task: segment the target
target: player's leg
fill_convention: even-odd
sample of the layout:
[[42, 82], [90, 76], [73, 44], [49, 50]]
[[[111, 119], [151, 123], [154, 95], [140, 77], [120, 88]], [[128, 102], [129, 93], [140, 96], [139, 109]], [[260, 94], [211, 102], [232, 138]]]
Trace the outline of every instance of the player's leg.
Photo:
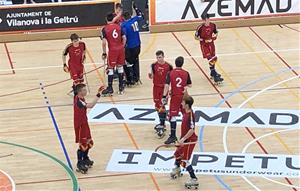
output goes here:
[[223, 81], [223, 78], [221, 76], [216, 70], [215, 66], [217, 62], [217, 58], [218, 59], [216, 55], [215, 54], [215, 47], [214, 43], [209, 43], [207, 47], [207, 50], [208, 54], [207, 58], [209, 62], [210, 74], [211, 78], [215, 81], [214, 82], [218, 84], [219, 83]]
[[157, 112], [159, 119], [160, 123], [155, 126], [154, 129], [155, 129], [158, 136], [158, 138], [163, 138], [165, 134], [166, 128], [165, 130], [165, 125], [166, 115], [167, 115], [165, 107], [161, 102], [161, 101], [163, 94], [163, 87], [161, 87], [153, 86], [153, 100], [155, 104], [155, 108]]
[[81, 138], [82, 129], [81, 125], [77, 124], [75, 120], [74, 122], [75, 138], [75, 142], [79, 144], [79, 146], [77, 152], [77, 168], [76, 170], [82, 173], [86, 173], [88, 169], [86, 167], [83, 161], [84, 153], [87, 148], [85, 142], [85, 140]]
[[84, 153], [83, 157], [84, 165], [85, 163], [86, 167], [91, 168], [93, 166], [94, 162], [94, 161], [91, 160], [88, 154], [89, 154], [89, 150], [93, 147], [94, 143], [92, 139], [89, 139], [87, 142], [87, 147], [88, 147], [87, 149]]
[[79, 147], [77, 151], [77, 169], [76, 169], [77, 171], [82, 173], [85, 174], [87, 173], [88, 169], [85, 164], [84, 159], [85, 152], [86, 152], [88, 148], [86, 143], [79, 143]]
[[190, 179], [185, 183], [185, 187], [190, 188], [188, 189], [193, 188], [197, 189], [199, 185], [199, 183], [194, 171], [193, 167], [192, 166], [189, 162], [190, 159], [194, 149], [195, 145], [196, 144], [193, 144], [189, 145], [184, 145], [183, 148], [183, 152], [182, 163], [183, 167], [185, 167], [187, 172], [189, 173], [190, 177]]
[[118, 51], [117, 62], [117, 69], [119, 81], [119, 91], [118, 93], [122, 95], [123, 93], [124, 95], [124, 87], [125, 87], [123, 83], [124, 83], [124, 70], [123, 66], [125, 63], [125, 51], [124, 49], [120, 49], [122, 50]]
[[139, 59], [140, 50], [140, 46], [133, 48], [133, 53], [132, 51], [133, 58], [133, 62], [134, 60], [133, 65], [134, 75], [134, 79], [136, 83], [140, 83], [141, 82], [140, 79], [140, 74]]
[[116, 53], [112, 51], [109, 51], [108, 54], [108, 64], [107, 73], [106, 71], [108, 78], [108, 85], [107, 87], [102, 93], [103, 96], [111, 96], [113, 93], [113, 84], [114, 68], [115, 68], [117, 59], [116, 58]]
[[130, 86], [134, 85], [133, 76], [133, 63], [132, 59], [131, 50], [130, 48], [126, 48], [125, 50], [125, 54], [126, 64], [124, 65], [124, 69], [125, 69], [127, 85]]
[[163, 143], [167, 144], [171, 144], [176, 142], [177, 141], [176, 132], [176, 127], [177, 125], [176, 118], [179, 114], [179, 112], [181, 109], [182, 96], [172, 96], [170, 102], [169, 116], [170, 128], [170, 135], [168, 139]]
[[174, 179], [175, 179], [182, 176], [181, 169], [180, 165], [181, 166], [183, 151], [183, 147], [178, 147], [175, 152], [174, 155], [175, 160], [174, 164], [174, 168], [172, 168], [172, 170], [170, 174], [170, 177]]

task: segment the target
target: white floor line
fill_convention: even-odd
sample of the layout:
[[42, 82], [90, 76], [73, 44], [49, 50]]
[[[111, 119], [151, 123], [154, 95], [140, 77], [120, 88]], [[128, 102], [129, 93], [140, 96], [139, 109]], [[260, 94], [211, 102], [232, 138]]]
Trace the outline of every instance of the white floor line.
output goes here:
[[[282, 49], [271, 51], [272, 50], [261, 51], [245, 52], [231, 53], [227, 53], [219, 54], [216, 56], [221, 57], [232, 56], [243, 55], [247, 55], [260, 53], [264, 53], [283, 52], [287, 52], [300, 51], [299, 47], [298, 49]], [[18, 68], [16, 65], [14, 69], [15, 71], [28, 70], [36, 70], [54, 68], [62, 68], [62, 64], [60, 65], [52, 65], [36, 67], [30, 67]], [[202, 54], [201, 56], [199, 51], [199, 55], [191, 56], [185, 56], [185, 58], [202, 58]], [[147, 62], [154, 61], [157, 59], [141, 59], [140, 62]], [[0, 72], [9, 72], [12, 70], [10, 69], [2, 69]], [[101, 63], [87, 63], [84, 65], [89, 66], [95, 64], [103, 64]], [[176, 58], [177, 57], [166, 57], [166, 60], [172, 60]]]

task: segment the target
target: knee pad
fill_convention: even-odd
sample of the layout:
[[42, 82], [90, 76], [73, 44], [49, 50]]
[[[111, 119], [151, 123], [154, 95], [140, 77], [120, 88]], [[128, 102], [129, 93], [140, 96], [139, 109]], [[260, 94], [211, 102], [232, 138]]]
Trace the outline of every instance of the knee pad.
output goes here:
[[187, 160], [182, 160], [181, 162], [181, 166], [184, 168], [191, 166], [190, 165], [189, 161]]
[[107, 69], [107, 75], [114, 75], [114, 69]]
[[79, 149], [83, 152], [84, 152], [88, 149], [88, 145], [85, 143], [80, 143], [79, 145]]
[[94, 143], [92, 139], [90, 140], [89, 140], [87, 144], [88, 148], [89, 149], [93, 147]]
[[170, 118], [170, 122], [176, 122], [176, 118], [177, 117], [173, 116]]
[[158, 114], [160, 119], [166, 120], [164, 119], [166, 119], [166, 114], [167, 116], [166, 112], [160, 112], [159, 110]]
[[118, 73], [120, 74], [124, 73], [124, 69], [123, 66], [118, 66], [117, 69]]

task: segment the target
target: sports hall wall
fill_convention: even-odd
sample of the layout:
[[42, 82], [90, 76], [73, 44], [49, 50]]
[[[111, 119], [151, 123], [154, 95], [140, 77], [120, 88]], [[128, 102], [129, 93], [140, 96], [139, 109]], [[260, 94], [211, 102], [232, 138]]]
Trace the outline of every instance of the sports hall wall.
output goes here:
[[[201, 20], [201, 15], [204, 13], [209, 14], [212, 20], [221, 28], [267, 25], [298, 23], [300, 22], [300, 0], [199, 0], [149, 0], [149, 26], [150, 32], [167, 32], [172, 31], [195, 30]], [[96, 0], [94, 1], [54, 3], [32, 4], [4, 6], [0, 6], [0, 42], [42, 40], [68, 38], [71, 32], [75, 32], [84, 37], [98, 37], [100, 29], [105, 23], [105, 15], [114, 10], [114, 5], [119, 0]]]

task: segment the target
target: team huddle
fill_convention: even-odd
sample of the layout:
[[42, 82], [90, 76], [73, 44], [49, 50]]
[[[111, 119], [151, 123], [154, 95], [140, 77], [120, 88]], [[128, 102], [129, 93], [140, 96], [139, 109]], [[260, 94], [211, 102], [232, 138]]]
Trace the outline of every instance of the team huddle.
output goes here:
[[[122, 6], [117, 3], [115, 13], [109, 13], [106, 17], [107, 25], [102, 28], [100, 37], [102, 41], [102, 58], [107, 66], [106, 70], [107, 78], [107, 87], [101, 86], [98, 91], [94, 99], [91, 103], [86, 103], [87, 88], [84, 82], [84, 78], [85, 72], [84, 67], [86, 48], [85, 44], [76, 33], [70, 36], [71, 42], [63, 52], [63, 68], [65, 72], [69, 72], [73, 81], [72, 90], [74, 97], [74, 120], [75, 142], [79, 144], [77, 152], [77, 170], [82, 173], [87, 173], [88, 169], [92, 167], [94, 162], [89, 158], [88, 154], [94, 143], [92, 139], [87, 117], [87, 108], [92, 108], [101, 96], [112, 96], [114, 92], [113, 85], [114, 78], [118, 78], [118, 92], [120, 95], [124, 94], [126, 86], [131, 87], [140, 83], [140, 77], [139, 56], [141, 43], [139, 33], [138, 21], [143, 20], [143, 14], [135, 6], [133, 7], [136, 12], [136, 17], [127, 12], [122, 13]], [[185, 168], [191, 178], [184, 184], [188, 188], [197, 188], [199, 185], [192, 166], [189, 162], [195, 146], [197, 142], [197, 136], [195, 133], [195, 119], [192, 107], [195, 100], [188, 93], [188, 88], [192, 88], [192, 78], [188, 71], [183, 69], [184, 62], [184, 58], [180, 56], [176, 58], [174, 66], [166, 61], [164, 51], [160, 50], [155, 52], [156, 58], [156, 62], [150, 65], [150, 69], [148, 76], [153, 82], [153, 102], [159, 118], [159, 124], [153, 127], [159, 139], [163, 138], [166, 133], [166, 121], [169, 121], [170, 127], [170, 135], [164, 142], [164, 146], [172, 145], [177, 148], [174, 154], [175, 162], [170, 177], [175, 178], [181, 176], [181, 167]], [[202, 15], [205, 22], [198, 27], [195, 34], [195, 38], [199, 41], [203, 57], [209, 61], [210, 75], [216, 85], [220, 83], [224, 80], [216, 70], [215, 65], [217, 60], [214, 43], [217, 37], [217, 32], [216, 25], [210, 22], [208, 15]], [[182, 113], [181, 133], [177, 139], [176, 131], [178, 116]], [[67, 64], [66, 60], [66, 55], [70, 56]], [[169, 102], [169, 110], [166, 109]]]

